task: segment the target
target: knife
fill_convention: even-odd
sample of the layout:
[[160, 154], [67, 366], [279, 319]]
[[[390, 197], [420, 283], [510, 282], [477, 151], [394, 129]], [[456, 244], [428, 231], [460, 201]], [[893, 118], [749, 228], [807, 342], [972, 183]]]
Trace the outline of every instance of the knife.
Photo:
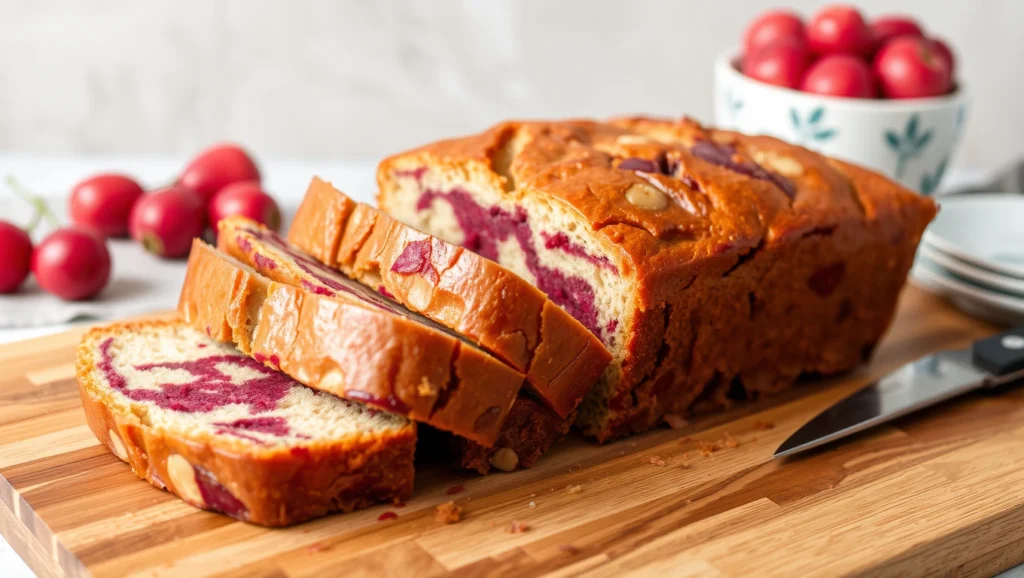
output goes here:
[[845, 398], [811, 420], [787, 439], [774, 454], [776, 458], [790, 455], [823, 445], [974, 390], [999, 387], [1024, 380], [1024, 325], [976, 342], [968, 349], [937, 352], [912, 362]]

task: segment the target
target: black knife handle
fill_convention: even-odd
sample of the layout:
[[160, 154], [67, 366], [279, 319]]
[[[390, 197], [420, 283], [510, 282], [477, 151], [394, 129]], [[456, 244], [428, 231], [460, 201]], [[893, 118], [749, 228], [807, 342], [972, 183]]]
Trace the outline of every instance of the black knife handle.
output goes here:
[[1002, 376], [1007, 374], [1024, 370], [1024, 325], [973, 343], [972, 361], [975, 366], [996, 376]]

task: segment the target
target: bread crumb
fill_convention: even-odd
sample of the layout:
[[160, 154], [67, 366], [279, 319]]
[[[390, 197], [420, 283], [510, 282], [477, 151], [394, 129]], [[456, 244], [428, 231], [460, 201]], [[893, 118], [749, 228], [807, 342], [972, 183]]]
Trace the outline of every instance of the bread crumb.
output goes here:
[[697, 447], [704, 457], [708, 457], [720, 449], [717, 443], [713, 443], [702, 440], [697, 440]]
[[689, 425], [689, 422], [680, 416], [676, 414], [664, 414], [663, 420], [673, 429], [680, 429], [685, 427]]
[[663, 467], [666, 465], [665, 461], [660, 458], [661, 457], [654, 455], [656, 456], [651, 456], [647, 458], [647, 463], [658, 466]]
[[311, 555], [317, 553], [326, 549], [326, 545], [321, 542], [317, 542], [307, 547], [307, 553]]
[[514, 534], [526, 532], [530, 527], [525, 523], [516, 521], [512, 521], [506, 528], [505, 532]]
[[462, 518], [462, 508], [454, 503], [454, 501], [450, 501], [437, 506], [435, 516], [436, 521], [445, 524], [453, 524], [459, 522]]
[[732, 449], [738, 447], [741, 443], [727, 431], [725, 434], [725, 447]]
[[574, 485], [571, 485], [567, 487], [567, 493], [572, 494], [580, 494], [582, 491], [582, 485], [578, 484]]
[[531, 508], [536, 508], [536, 504], [533, 500], [528, 503], [528, 507]]
[[576, 547], [571, 544], [560, 544], [557, 548], [561, 551], [570, 554], [575, 554], [581, 551]]
[[417, 387], [417, 392], [420, 396], [425, 397], [429, 397], [437, 395], [438, 389], [433, 385], [429, 381], [426, 377], [423, 377]]
[[753, 427], [758, 430], [769, 430], [773, 429], [776, 425], [772, 422], [759, 420], [755, 422]]

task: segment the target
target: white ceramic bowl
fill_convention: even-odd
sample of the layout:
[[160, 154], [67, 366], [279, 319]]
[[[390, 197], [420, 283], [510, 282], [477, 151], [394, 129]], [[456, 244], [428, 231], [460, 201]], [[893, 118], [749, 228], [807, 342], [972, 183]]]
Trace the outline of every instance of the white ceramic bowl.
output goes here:
[[967, 94], [962, 87], [952, 94], [940, 97], [905, 100], [876, 100], [830, 97], [796, 91], [760, 82], [743, 75], [733, 64], [738, 60], [731, 51], [720, 56], [715, 63], [715, 91], [714, 100], [715, 122], [718, 127], [750, 134], [766, 134], [805, 146], [825, 154], [874, 169], [893, 178], [909, 188], [930, 196], [937, 189], [963, 132], [968, 101]]

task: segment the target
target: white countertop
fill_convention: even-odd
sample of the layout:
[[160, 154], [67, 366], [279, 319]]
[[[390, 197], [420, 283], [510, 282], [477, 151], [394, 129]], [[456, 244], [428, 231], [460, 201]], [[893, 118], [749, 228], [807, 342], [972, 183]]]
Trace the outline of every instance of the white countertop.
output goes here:
[[[124, 156], [80, 157], [44, 157], [0, 154], [0, 179], [12, 174], [28, 188], [51, 199], [51, 206], [63, 216], [66, 193], [75, 182], [91, 174], [102, 171], [118, 171], [134, 175], [147, 186], [168, 182], [185, 163], [185, 158]], [[367, 161], [333, 162], [269, 161], [261, 165], [266, 187], [277, 199], [285, 213], [290, 215], [298, 205], [312, 175], [319, 175], [358, 200], [372, 202], [375, 189], [375, 163]], [[0, 328], [0, 344], [60, 332], [80, 323], [96, 323], [95, 320], [27, 328]], [[0, 535], [0, 578], [33, 578], [34, 574], [11, 549]], [[26, 220], [29, 212], [0, 185], [0, 213], [5, 219]], [[985, 171], [959, 171], [951, 174], [944, 186], [952, 188], [962, 183], [977, 182], [985, 177]], [[160, 309], [174, 308], [180, 283], [167, 284], [156, 300]], [[1024, 566], [1007, 571], [1000, 578], [1024, 578]], [[0, 302], [0, 307], [18, 306], [9, 298]], [[184, 276], [184, 263], [180, 262], [180, 276]]]

